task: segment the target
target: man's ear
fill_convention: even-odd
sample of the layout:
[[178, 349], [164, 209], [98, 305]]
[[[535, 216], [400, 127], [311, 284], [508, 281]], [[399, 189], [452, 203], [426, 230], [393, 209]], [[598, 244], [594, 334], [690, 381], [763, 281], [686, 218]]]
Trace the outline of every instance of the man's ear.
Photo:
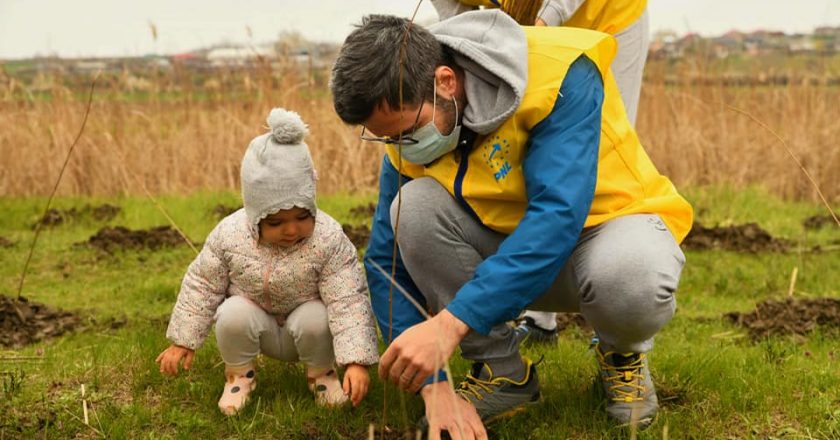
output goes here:
[[440, 65], [435, 70], [435, 74], [436, 88], [439, 95], [449, 98], [455, 94], [457, 89], [457, 77], [455, 72], [450, 66]]

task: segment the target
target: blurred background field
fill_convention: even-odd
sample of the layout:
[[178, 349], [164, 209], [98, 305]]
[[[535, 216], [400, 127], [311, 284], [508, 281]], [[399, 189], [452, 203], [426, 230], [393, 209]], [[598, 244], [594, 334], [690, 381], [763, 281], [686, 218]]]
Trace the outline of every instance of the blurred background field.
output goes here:
[[[0, 196], [47, 195], [85, 113], [87, 88], [95, 72], [102, 72], [95, 94], [88, 125], [58, 192], [63, 195], [110, 195], [143, 193], [143, 185], [154, 194], [185, 194], [200, 190], [237, 188], [240, 156], [252, 137], [264, 131], [267, 111], [279, 105], [299, 112], [312, 129], [307, 139], [319, 172], [319, 191], [327, 193], [375, 190], [381, 155], [379, 147], [359, 142], [356, 128], [344, 125], [334, 114], [328, 90], [329, 68], [336, 47], [292, 40], [275, 44], [271, 57], [253, 49], [218, 62], [205, 53], [202, 58], [159, 58], [98, 61], [79, 64], [52, 59], [0, 63], [0, 159], [4, 173], [0, 177]], [[732, 108], [743, 110], [779, 134], [832, 201], [840, 198], [840, 147], [840, 124], [835, 103], [840, 102], [840, 53], [812, 50], [795, 52], [768, 36], [763, 52], [750, 55], [748, 43], [740, 43], [743, 51], [721, 56], [722, 43], [704, 39], [673, 42], [651, 52], [645, 75], [637, 126], [641, 139], [659, 169], [681, 187], [712, 184], [759, 185], [784, 198], [813, 200], [816, 195], [774, 134]]]

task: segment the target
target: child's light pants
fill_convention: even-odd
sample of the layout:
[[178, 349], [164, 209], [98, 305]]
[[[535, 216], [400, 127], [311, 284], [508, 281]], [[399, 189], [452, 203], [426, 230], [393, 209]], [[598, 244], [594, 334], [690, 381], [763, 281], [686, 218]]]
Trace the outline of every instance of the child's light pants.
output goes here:
[[334, 362], [333, 339], [329, 329], [326, 309], [322, 301], [309, 301], [294, 309], [288, 316], [283, 326], [278, 325], [276, 319], [251, 300], [238, 296], [233, 296], [226, 299], [217, 310], [215, 331], [218, 348], [227, 366], [234, 367], [248, 364], [261, 352], [269, 357], [292, 362], [299, 361], [310, 367], [319, 368], [331, 368]]

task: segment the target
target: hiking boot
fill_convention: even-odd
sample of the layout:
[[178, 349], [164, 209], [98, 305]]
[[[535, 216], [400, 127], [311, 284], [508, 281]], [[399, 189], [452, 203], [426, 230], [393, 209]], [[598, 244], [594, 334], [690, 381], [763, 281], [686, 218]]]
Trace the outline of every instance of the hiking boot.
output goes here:
[[658, 409], [658, 400], [651, 377], [646, 353], [619, 353], [611, 351], [604, 352], [600, 343], [594, 348], [598, 360], [600, 380], [608, 399], [606, 408], [608, 416], [624, 425], [635, 425], [640, 428], [646, 427], [653, 421]]
[[535, 365], [529, 358], [523, 358], [527, 372], [522, 379], [517, 381], [507, 377], [494, 377], [491, 368], [486, 363], [478, 362], [473, 363], [472, 370], [455, 391], [460, 396], [473, 404], [485, 425], [499, 419], [511, 416], [526, 409], [527, 405], [538, 403], [540, 396], [539, 381]]
[[249, 401], [249, 394], [256, 388], [255, 375], [255, 371], [252, 363], [247, 365], [236, 367], [226, 367], [225, 371], [226, 381], [221, 398], [218, 403], [221, 412], [227, 415], [235, 415]]
[[557, 327], [551, 330], [545, 329], [536, 324], [533, 318], [527, 315], [518, 326], [514, 330], [522, 342], [542, 344], [551, 344], [557, 342], [559, 331]]

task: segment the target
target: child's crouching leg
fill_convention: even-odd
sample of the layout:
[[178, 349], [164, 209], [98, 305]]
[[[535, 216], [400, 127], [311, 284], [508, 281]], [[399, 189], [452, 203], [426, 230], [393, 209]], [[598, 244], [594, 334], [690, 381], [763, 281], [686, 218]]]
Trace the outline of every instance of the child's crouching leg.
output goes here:
[[306, 365], [308, 385], [315, 395], [316, 403], [323, 406], [338, 406], [348, 402], [348, 398], [344, 393], [334, 365], [335, 360], [331, 335], [328, 324], [328, 318], [326, 308], [321, 301], [310, 301], [301, 305], [290, 314], [286, 322], [286, 328], [293, 338], [298, 352], [300, 361]]
[[255, 371], [253, 364], [250, 363], [242, 366], [232, 366], [226, 365], [225, 372], [226, 380], [223, 392], [218, 404], [221, 411], [227, 415], [234, 415], [247, 403], [250, 392], [256, 388]]
[[247, 402], [250, 393], [256, 387], [254, 366], [253, 361], [260, 350], [260, 334], [265, 331], [268, 325], [273, 325], [273, 319], [256, 304], [245, 298], [237, 296], [233, 296], [225, 300], [217, 310], [216, 319], [216, 339], [222, 357], [226, 365], [225, 372], [226, 380], [223, 392], [218, 404], [221, 411], [227, 415], [232, 415], [239, 411]]

